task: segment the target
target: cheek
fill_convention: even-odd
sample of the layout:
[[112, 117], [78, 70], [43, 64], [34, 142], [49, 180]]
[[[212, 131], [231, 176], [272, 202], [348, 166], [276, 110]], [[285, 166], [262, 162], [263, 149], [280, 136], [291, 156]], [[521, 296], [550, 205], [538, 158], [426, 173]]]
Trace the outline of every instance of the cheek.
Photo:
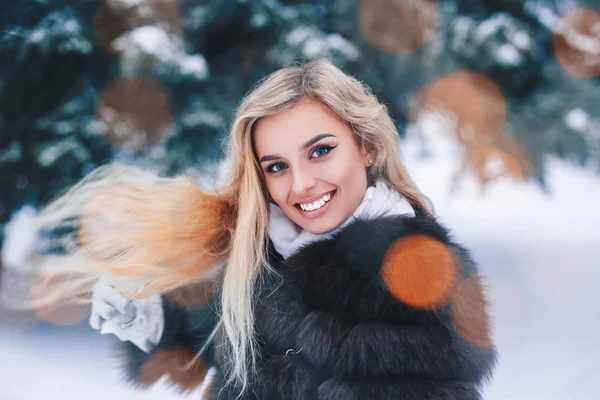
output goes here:
[[288, 194], [289, 189], [289, 185], [285, 180], [280, 177], [276, 179], [267, 177], [265, 179], [266, 186], [268, 191], [270, 195], [276, 203], [280, 205], [285, 204]]
[[327, 180], [330, 182], [348, 190], [363, 185], [363, 179], [366, 183], [366, 170], [362, 163], [361, 157], [354, 154], [343, 154], [342, 157], [338, 157], [334, 163], [329, 163], [326, 173]]

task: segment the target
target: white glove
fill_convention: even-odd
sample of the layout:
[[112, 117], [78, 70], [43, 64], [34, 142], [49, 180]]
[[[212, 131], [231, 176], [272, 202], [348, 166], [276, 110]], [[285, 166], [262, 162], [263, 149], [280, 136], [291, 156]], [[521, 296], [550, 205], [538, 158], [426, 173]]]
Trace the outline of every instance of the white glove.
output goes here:
[[93, 291], [91, 315], [89, 321], [92, 328], [99, 330], [101, 334], [114, 334], [122, 341], [129, 341], [133, 343], [145, 352], [149, 352], [160, 341], [164, 328], [164, 318], [162, 304], [162, 299], [160, 295], [154, 295], [144, 299], [129, 299], [117, 291], [109, 279], [101, 278], [94, 286]]

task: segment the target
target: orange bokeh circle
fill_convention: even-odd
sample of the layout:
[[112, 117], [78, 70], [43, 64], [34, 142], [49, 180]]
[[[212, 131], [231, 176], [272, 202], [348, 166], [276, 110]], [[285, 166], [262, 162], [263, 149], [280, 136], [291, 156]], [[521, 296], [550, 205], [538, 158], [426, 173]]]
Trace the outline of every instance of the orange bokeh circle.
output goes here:
[[533, 176], [535, 172], [535, 168], [532, 156], [526, 145], [513, 136], [505, 134], [501, 134], [493, 143], [494, 147], [503, 151], [517, 161], [521, 169], [521, 171], [524, 177], [528, 177]]
[[167, 135], [174, 118], [174, 105], [172, 99], [164, 88], [153, 80], [142, 77], [124, 77], [109, 83], [102, 93], [97, 106], [98, 119], [106, 125], [105, 135], [114, 146], [134, 151], [143, 149], [154, 145]]
[[436, 32], [438, 21], [438, 6], [436, 0], [361, 0], [359, 11], [359, 29], [364, 38], [374, 47], [387, 54], [406, 54], [414, 52], [432, 39]]
[[114, 55], [115, 51], [112, 48], [112, 42], [121, 35], [135, 28], [148, 25], [153, 26], [157, 26], [174, 35], [180, 36], [182, 31], [182, 19], [178, 4], [178, 0], [146, 0], [135, 3], [124, 1], [104, 0], [97, 9], [95, 21], [96, 34], [99, 45], [109, 54]]
[[460, 282], [456, 287], [452, 295], [451, 302], [451, 319], [456, 330], [461, 337], [474, 345], [485, 348], [492, 348], [492, 341], [490, 335], [490, 324], [486, 310], [487, 304], [483, 292], [479, 277], [475, 275]]
[[431, 309], [443, 306], [447, 300], [454, 284], [456, 274], [453, 256], [444, 244], [424, 235], [412, 235], [398, 240], [389, 247], [384, 258], [382, 269], [382, 277], [385, 285], [397, 299], [413, 307], [423, 309]]
[[[90, 296], [90, 292], [85, 295], [47, 306], [37, 307], [35, 310], [36, 315], [42, 320], [58, 325], [63, 326], [75, 325], [82, 321], [89, 316], [91, 308], [89, 304]], [[62, 291], [60, 287], [63, 283], [68, 281], [69, 277], [67, 276], [52, 278], [40, 277], [35, 278], [30, 291], [30, 296], [34, 299], [44, 296], [50, 293]]]
[[216, 296], [220, 289], [220, 283], [222, 279], [223, 271], [221, 271], [217, 274], [213, 274], [198, 281], [176, 289], [163, 295], [169, 302], [188, 309], [194, 309], [204, 306], [212, 300]]
[[500, 89], [494, 82], [484, 75], [473, 71], [458, 71], [436, 80], [422, 87], [412, 98], [409, 111], [409, 120], [414, 123], [422, 112], [434, 112], [449, 118], [454, 123], [454, 131], [458, 140], [465, 146], [480, 146], [488, 144], [494, 140], [501, 132], [507, 117], [507, 104], [505, 98]]
[[196, 388], [202, 384], [206, 376], [208, 369], [200, 357], [186, 349], [174, 347], [161, 350], [152, 354], [142, 365], [138, 378], [138, 384], [143, 387], [147, 387], [151, 386], [155, 383], [164, 375], [168, 377], [169, 383], [178, 386], [181, 391], [188, 391]]
[[588, 78], [595, 77], [600, 75], [600, 14], [594, 10], [585, 8], [579, 8], [562, 17], [556, 26], [552, 38], [552, 45], [556, 56], [560, 64], [568, 73], [581, 78]]
[[519, 161], [506, 152], [497, 148], [489, 147], [476, 148], [468, 149], [464, 155], [460, 173], [469, 171], [475, 174], [483, 185], [501, 177], [510, 177], [519, 181], [523, 181], [526, 176], [522, 167]]

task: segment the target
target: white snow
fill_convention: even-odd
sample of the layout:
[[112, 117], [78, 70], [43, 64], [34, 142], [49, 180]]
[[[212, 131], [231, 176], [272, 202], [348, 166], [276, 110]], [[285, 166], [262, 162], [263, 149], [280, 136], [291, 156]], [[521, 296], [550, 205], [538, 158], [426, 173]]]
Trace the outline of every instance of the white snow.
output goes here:
[[307, 26], [300, 26], [289, 32], [286, 38], [286, 43], [291, 46], [295, 46], [301, 43], [314, 34], [314, 30]]
[[[583, 52], [588, 53], [593, 56], [598, 56], [600, 53], [600, 41], [598, 37], [600, 34], [592, 35], [588, 36], [574, 29], [574, 27], [570, 24], [566, 23], [566, 21], [560, 20], [556, 27], [555, 32], [562, 34], [571, 47]], [[594, 63], [596, 60], [592, 60]]]
[[465, 17], [460, 16], [453, 19], [453, 23], [454, 31], [451, 40], [453, 48], [456, 48], [464, 43], [468, 38], [470, 33], [473, 28], [474, 23], [472, 19]]
[[301, 50], [303, 57], [312, 58], [320, 56], [331, 58], [332, 54], [337, 53], [343, 54], [347, 59], [356, 60], [360, 55], [360, 51], [349, 41], [344, 38], [339, 34], [335, 33], [324, 35], [316, 28], [309, 26], [299, 26], [291, 31], [285, 38], [285, 43], [292, 47], [301, 46]]
[[522, 50], [526, 50], [530, 49], [532, 42], [531, 44], [531, 39], [529, 35], [525, 32], [523, 31], [518, 31], [513, 35], [512, 40], [513, 44], [517, 47]]
[[74, 33], [80, 32], [81, 30], [81, 26], [78, 21], [74, 19], [69, 19], [64, 25], [64, 29], [69, 32]]
[[545, 26], [549, 29], [553, 29], [559, 19], [555, 12], [547, 5], [542, 2], [538, 1], [529, 1], [525, 3], [525, 10], [533, 15], [537, 16], [538, 20]]
[[352, 60], [356, 60], [359, 58], [360, 54], [359, 50], [349, 41], [344, 38], [338, 33], [333, 33], [328, 35], [326, 40], [327, 44], [330, 49], [334, 49], [344, 54], [348, 59]]
[[199, 55], [189, 55], [191, 56], [180, 57], [180, 62], [181, 72], [186, 75], [190, 75], [195, 76], [202, 80], [207, 78], [209, 74], [209, 69], [208, 64], [203, 56]]
[[18, 142], [14, 141], [6, 148], [0, 150], [0, 162], [9, 163], [15, 163], [21, 160], [22, 154], [22, 150], [21, 146]]
[[483, 42], [498, 31], [501, 27], [507, 24], [508, 18], [505, 14], [496, 14], [480, 23], [475, 32], [475, 37], [478, 42]]
[[15, 270], [27, 268], [29, 257], [33, 251], [36, 242], [37, 234], [35, 219], [37, 212], [32, 206], [25, 206], [15, 212], [5, 227], [5, 239], [1, 251], [1, 262], [4, 267], [9, 270]]
[[324, 41], [320, 38], [314, 37], [310, 37], [305, 41], [303, 46], [302, 53], [305, 57], [310, 58], [315, 58], [321, 53], [324, 46]]
[[147, 391], [137, 390], [126, 385], [123, 380], [121, 372], [115, 368], [115, 355], [114, 340], [84, 327], [68, 328], [45, 328], [32, 332], [13, 333], [9, 331], [0, 330], [0, 352], [2, 359], [0, 366], [0, 399], [6, 400], [44, 399], [77, 400], [81, 399], [92, 400], [120, 399], [135, 400], [202, 399], [199, 389], [186, 395], [180, 395], [163, 379]]
[[515, 66], [522, 64], [523, 58], [519, 52], [516, 47], [509, 43], [505, 43], [500, 46], [497, 50], [496, 57], [498, 61], [502, 64], [506, 65]]
[[132, 74], [148, 65], [160, 64], [174, 66], [179, 69], [180, 74], [193, 77], [199, 80], [205, 80], [209, 75], [209, 65], [201, 54], [190, 55], [184, 52], [177, 38], [171, 36], [164, 30], [159, 27], [150, 25], [136, 28], [122, 35], [112, 42], [112, 48], [121, 54], [121, 66], [125, 74]]
[[30, 42], [37, 43], [44, 41], [47, 36], [47, 34], [45, 30], [41, 29], [36, 29], [29, 37]]
[[72, 122], [68, 121], [60, 121], [56, 123], [55, 128], [58, 133], [62, 135], [66, 135], [73, 132], [77, 127]]
[[70, 152], [71, 152], [79, 158], [84, 159], [88, 158], [88, 150], [82, 147], [75, 142], [70, 140], [65, 140], [58, 143], [52, 143], [45, 146], [41, 146], [38, 157], [38, 162], [43, 166], [47, 167], [53, 165], [57, 159]]
[[135, 53], [139, 58], [139, 54], [150, 55], [163, 62], [172, 59], [177, 50], [172, 40], [164, 30], [154, 26], [144, 26], [133, 29], [115, 40], [112, 45], [113, 49], [121, 53]]
[[269, 21], [269, 19], [266, 13], [262, 11], [253, 14], [251, 18], [250, 25], [254, 28], [261, 28], [265, 26]]
[[567, 126], [572, 129], [579, 131], [583, 131], [588, 128], [590, 122], [590, 118], [586, 111], [580, 108], [575, 108], [570, 111], [565, 115], [564, 120]]

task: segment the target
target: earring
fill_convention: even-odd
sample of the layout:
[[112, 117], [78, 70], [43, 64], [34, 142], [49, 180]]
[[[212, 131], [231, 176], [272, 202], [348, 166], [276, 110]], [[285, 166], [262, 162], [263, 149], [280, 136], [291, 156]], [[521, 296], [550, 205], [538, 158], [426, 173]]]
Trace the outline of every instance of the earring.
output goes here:
[[374, 161], [372, 159], [368, 159], [369, 164], [373, 164]]

